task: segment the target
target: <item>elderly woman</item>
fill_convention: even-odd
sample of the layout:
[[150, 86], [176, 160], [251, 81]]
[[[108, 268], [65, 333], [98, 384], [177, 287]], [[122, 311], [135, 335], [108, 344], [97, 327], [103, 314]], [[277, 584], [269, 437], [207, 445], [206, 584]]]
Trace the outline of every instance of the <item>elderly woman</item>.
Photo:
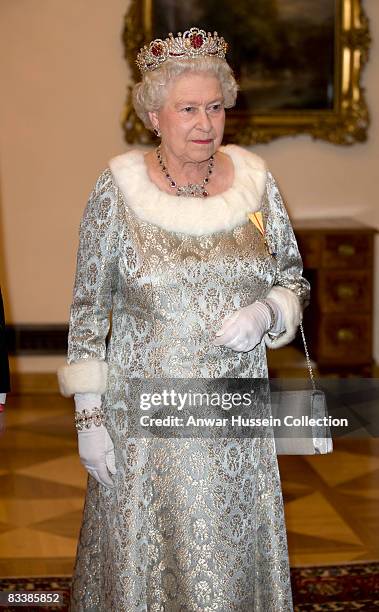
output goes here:
[[281, 487], [273, 438], [268, 437], [244, 438], [168, 439], [129, 437], [128, 420], [132, 407], [127, 394], [138, 379], [215, 379], [267, 377], [266, 347], [281, 347], [294, 338], [309, 291], [296, 241], [276, 183], [260, 157], [235, 145], [222, 146], [226, 108], [235, 104], [237, 85], [225, 59], [226, 43], [222, 37], [193, 28], [185, 33], [154, 41], [140, 51], [137, 61], [143, 78], [134, 88], [134, 106], [142, 121], [160, 137], [159, 147], [147, 153], [134, 149], [112, 159], [100, 176], [89, 199], [81, 224], [77, 269], [70, 321], [68, 363], [58, 372], [63, 395], [75, 395], [79, 453], [89, 477], [72, 587], [71, 610], [126, 611], [196, 611], [288, 611], [293, 610]]

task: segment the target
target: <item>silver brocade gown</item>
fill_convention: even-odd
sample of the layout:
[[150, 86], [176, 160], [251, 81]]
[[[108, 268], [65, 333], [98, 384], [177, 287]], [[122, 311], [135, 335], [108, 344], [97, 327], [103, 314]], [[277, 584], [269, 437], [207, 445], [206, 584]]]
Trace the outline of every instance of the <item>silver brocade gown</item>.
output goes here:
[[[130, 439], [125, 435], [126, 385], [133, 377], [214, 378], [267, 376], [266, 349], [264, 340], [249, 354], [211, 345], [225, 315], [266, 295], [275, 282], [296, 292], [304, 300], [308, 293], [294, 236], [273, 178], [269, 173], [261, 207], [268, 233], [277, 248], [279, 269], [263, 244], [262, 237], [250, 221], [232, 229], [198, 237], [168, 230], [140, 219], [130, 207], [108, 169], [102, 173], [92, 193], [82, 221], [75, 288], [71, 312], [68, 362], [73, 363], [83, 359], [108, 360], [108, 383], [104, 401], [107, 428], [114, 443], [117, 472], [114, 489], [108, 489], [89, 476], [71, 595], [71, 610], [109, 612], [216, 612], [289, 612], [293, 609], [280, 477], [273, 439]], [[108, 313], [112, 307], [112, 331], [106, 353], [104, 341], [108, 328]]]

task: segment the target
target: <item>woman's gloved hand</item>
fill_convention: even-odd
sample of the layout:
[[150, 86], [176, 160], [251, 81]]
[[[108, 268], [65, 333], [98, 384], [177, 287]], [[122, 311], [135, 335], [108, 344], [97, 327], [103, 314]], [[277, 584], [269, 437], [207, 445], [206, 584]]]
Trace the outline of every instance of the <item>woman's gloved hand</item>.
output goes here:
[[[114, 484], [107, 470], [114, 476], [117, 472], [115, 465], [114, 445], [110, 436], [106, 428], [103, 424], [97, 426], [92, 423], [89, 429], [85, 428], [78, 432], [78, 448], [81, 462], [86, 469], [99, 483], [112, 488]], [[85, 408], [88, 412], [101, 405], [101, 396], [90, 393], [74, 394], [76, 412], [82, 412]]]
[[269, 331], [274, 334], [282, 333], [283, 329], [283, 318], [280, 308], [272, 298], [264, 300], [271, 306], [271, 309], [264, 303], [257, 301], [252, 304], [238, 310], [228, 317], [227, 317], [219, 331], [216, 334], [216, 338], [213, 342], [213, 346], [224, 346], [238, 352], [247, 352], [251, 350], [260, 343], [264, 335]]

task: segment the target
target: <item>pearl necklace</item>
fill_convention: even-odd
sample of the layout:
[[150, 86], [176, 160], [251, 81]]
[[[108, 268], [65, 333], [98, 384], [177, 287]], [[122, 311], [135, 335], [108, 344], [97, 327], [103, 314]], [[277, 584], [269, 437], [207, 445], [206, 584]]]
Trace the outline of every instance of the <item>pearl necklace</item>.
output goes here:
[[170, 175], [162, 157], [160, 144], [155, 151], [162, 171], [165, 175], [171, 188], [176, 189], [176, 196], [197, 197], [207, 197], [209, 194], [205, 188], [205, 184], [209, 183], [210, 177], [213, 171], [214, 165], [214, 156], [212, 155], [209, 160], [207, 173], [201, 184], [193, 184], [189, 183], [183, 186], [178, 186], [175, 180]]

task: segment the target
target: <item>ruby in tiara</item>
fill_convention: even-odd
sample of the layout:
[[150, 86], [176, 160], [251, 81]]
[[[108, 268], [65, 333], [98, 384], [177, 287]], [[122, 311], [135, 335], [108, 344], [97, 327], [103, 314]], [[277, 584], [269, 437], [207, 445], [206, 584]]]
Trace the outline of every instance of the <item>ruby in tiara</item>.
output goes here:
[[204, 40], [201, 34], [192, 34], [190, 37], [190, 42], [192, 47], [196, 49], [199, 49], [203, 44]]
[[156, 57], [158, 57], [162, 55], [163, 53], [163, 47], [161, 44], [155, 43], [151, 48], [151, 53]]

